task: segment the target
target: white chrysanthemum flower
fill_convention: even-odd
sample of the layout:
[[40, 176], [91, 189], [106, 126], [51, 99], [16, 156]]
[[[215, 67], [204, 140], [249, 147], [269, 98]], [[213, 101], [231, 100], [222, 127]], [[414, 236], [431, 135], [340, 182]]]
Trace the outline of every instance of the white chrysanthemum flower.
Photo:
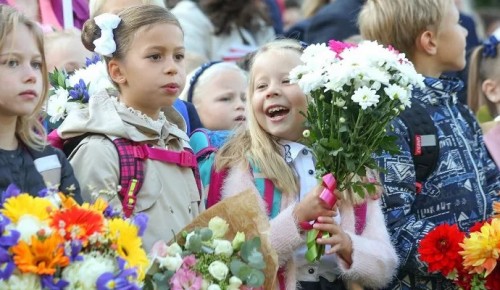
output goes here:
[[312, 92], [316, 90], [321, 88], [324, 84], [324, 76], [322, 75], [322, 71], [314, 71], [309, 73], [302, 76], [298, 83], [299, 86], [304, 93], [304, 94], [308, 95]]
[[385, 88], [384, 87], [384, 91], [388, 97], [392, 100], [399, 100], [403, 97], [406, 97], [407, 93], [407, 91], [402, 87], [398, 85], [394, 84], [392, 84]]
[[359, 104], [363, 110], [371, 106], [374, 106], [378, 104], [379, 99], [379, 95], [376, 94], [376, 91], [373, 90], [368, 87], [361, 87], [355, 91], [352, 97], [351, 96], [352, 101]]
[[69, 282], [68, 289], [79, 290], [89, 290], [96, 289], [96, 281], [101, 275], [107, 272], [115, 272], [117, 269], [117, 265], [114, 257], [108, 256], [100, 256], [102, 255], [97, 253], [93, 254], [83, 254], [83, 261], [77, 261], [73, 262], [63, 269], [62, 273], [62, 277], [65, 281]]
[[55, 123], [66, 116], [66, 107], [68, 103], [69, 98], [69, 94], [67, 90], [60, 88], [54, 90], [54, 92], [48, 99], [46, 110], [47, 113], [50, 117], [50, 122]]
[[52, 233], [52, 229], [49, 227], [48, 223], [40, 220], [36, 217], [28, 214], [24, 214], [26, 215], [21, 216], [18, 221], [16, 225], [10, 224], [8, 227], [10, 228], [12, 225], [12, 228], [20, 232], [20, 239], [24, 241], [29, 244], [31, 244], [31, 237], [36, 236], [36, 232], [43, 231], [47, 234]]
[[7, 290], [27, 290], [25, 289], [36, 290], [41, 289], [40, 277], [37, 275], [29, 273], [24, 274], [20, 273], [16, 270], [9, 278], [8, 280], [0, 280], [0, 289]]
[[312, 69], [316, 69], [324, 67], [329, 65], [329, 64], [337, 62], [336, 53], [329, 48], [324, 42], [320, 44], [312, 44], [307, 47], [304, 51], [300, 58], [302, 62]]
[[104, 90], [114, 88], [107, 71], [106, 65], [104, 61], [99, 61], [99, 62], [92, 64], [85, 68], [80, 69], [75, 71], [75, 73], [68, 78], [67, 84], [72, 87], [79, 83], [80, 79], [82, 79], [88, 87], [88, 92], [89, 96], [95, 95], [95, 94]]

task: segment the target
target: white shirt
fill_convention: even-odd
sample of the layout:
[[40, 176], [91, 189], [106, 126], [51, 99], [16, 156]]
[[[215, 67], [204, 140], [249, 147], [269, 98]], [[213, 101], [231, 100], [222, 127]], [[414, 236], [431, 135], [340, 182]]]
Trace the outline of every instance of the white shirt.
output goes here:
[[[315, 176], [315, 163], [311, 150], [302, 144], [283, 140], [279, 142], [283, 147], [283, 155], [286, 162], [292, 166], [299, 179], [300, 193], [298, 200], [301, 200], [319, 183]], [[310, 281], [314, 282], [319, 281], [320, 276], [330, 281], [335, 280], [340, 271], [337, 265], [337, 255], [326, 255], [321, 258], [319, 262], [309, 263], [305, 258], [307, 247], [305, 244], [295, 252], [295, 256], [297, 263], [297, 281]], [[335, 219], [336, 224], [340, 224], [340, 216], [338, 213]], [[327, 246], [326, 251], [330, 248]]]

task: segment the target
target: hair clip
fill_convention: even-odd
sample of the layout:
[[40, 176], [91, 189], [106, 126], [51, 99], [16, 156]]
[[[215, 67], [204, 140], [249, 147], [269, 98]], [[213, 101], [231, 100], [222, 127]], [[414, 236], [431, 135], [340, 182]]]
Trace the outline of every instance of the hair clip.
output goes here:
[[96, 24], [101, 30], [101, 36], [97, 39], [93, 41], [95, 47], [94, 52], [95, 52], [108, 57], [111, 57], [116, 50], [116, 43], [114, 40], [113, 29], [117, 28], [121, 20], [119, 16], [109, 13], [105, 13], [95, 17], [94, 20]]
[[191, 103], [192, 103], [193, 94], [194, 90], [194, 86], [197, 81], [203, 72], [207, 69], [215, 64], [223, 62], [221, 61], [212, 61], [203, 64], [198, 68], [190, 80], [189, 85], [190, 85], [189, 89], [187, 93], [187, 101]]
[[483, 57], [488, 57], [495, 58], [497, 54], [497, 47], [500, 43], [499, 41], [500, 37], [500, 29], [497, 29], [494, 33], [487, 38], [483, 43]]

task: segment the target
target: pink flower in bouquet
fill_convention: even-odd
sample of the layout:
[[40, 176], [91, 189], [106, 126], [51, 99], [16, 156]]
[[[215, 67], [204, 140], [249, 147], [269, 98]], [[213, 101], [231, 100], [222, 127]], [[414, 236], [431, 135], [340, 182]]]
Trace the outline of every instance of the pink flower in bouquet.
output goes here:
[[151, 250], [151, 255], [154, 257], [163, 257], [167, 256], [167, 252], [168, 248], [167, 244], [163, 241], [158, 241], [156, 242], [155, 242]]
[[177, 290], [192, 289], [194, 290], [201, 289], [203, 279], [199, 276], [197, 276], [195, 272], [190, 270], [188, 267], [183, 266], [174, 274], [170, 281], [171, 281], [172, 290]]
[[339, 54], [344, 51], [344, 50], [352, 47], [356, 47], [357, 45], [355, 44], [344, 42], [334, 40], [330, 40], [328, 43], [330, 49], [338, 54]]
[[194, 266], [196, 263], [196, 259], [194, 255], [188, 255], [190, 256], [186, 256], [183, 260], [183, 266], [190, 268]]

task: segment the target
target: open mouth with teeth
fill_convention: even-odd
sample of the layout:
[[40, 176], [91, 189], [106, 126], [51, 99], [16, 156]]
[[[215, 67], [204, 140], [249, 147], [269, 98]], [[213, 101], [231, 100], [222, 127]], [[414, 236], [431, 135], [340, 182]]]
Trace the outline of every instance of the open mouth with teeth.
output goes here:
[[266, 115], [272, 119], [278, 119], [285, 116], [289, 113], [290, 110], [287, 108], [280, 106], [275, 106], [268, 109], [267, 108]]
[[246, 121], [246, 120], [245, 116], [239, 116], [235, 118], [234, 121], [241, 122]]

